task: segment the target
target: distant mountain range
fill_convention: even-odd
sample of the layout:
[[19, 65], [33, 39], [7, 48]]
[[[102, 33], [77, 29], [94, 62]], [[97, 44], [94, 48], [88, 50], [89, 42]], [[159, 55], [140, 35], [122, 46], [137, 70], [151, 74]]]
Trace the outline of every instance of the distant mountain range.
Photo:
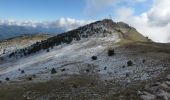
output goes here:
[[20, 26], [14, 25], [0, 25], [0, 40], [14, 37], [19, 36], [23, 34], [30, 34], [41, 33], [56, 34], [64, 32], [66, 30], [63, 28], [52, 27], [48, 28], [39, 26], [37, 27]]

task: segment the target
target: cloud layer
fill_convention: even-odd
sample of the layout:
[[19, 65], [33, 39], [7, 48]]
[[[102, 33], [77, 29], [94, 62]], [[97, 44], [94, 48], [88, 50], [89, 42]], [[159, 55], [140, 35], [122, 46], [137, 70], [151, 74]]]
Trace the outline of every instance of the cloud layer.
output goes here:
[[21, 35], [22, 34], [28, 34], [41, 33], [54, 34], [58, 34], [69, 30], [74, 29], [80, 26], [90, 23], [92, 21], [78, 20], [70, 18], [62, 18], [58, 19], [59, 20], [49, 22], [49, 21], [42, 22], [30, 21], [32, 20], [25, 21], [9, 20], [0, 20], [0, 40], [3, 39], [9, 38]]
[[67, 31], [68, 30], [74, 29], [80, 26], [90, 23], [92, 21], [78, 20], [70, 18], [65, 18], [61, 17], [61, 18], [55, 21], [51, 21], [50, 23], [50, 21], [38, 22], [29, 20], [27, 21], [10, 20], [0, 20], [0, 25], [3, 25], [16, 26], [32, 27], [35, 28], [39, 27], [46, 28], [60, 28]]
[[[135, 9], [126, 7], [124, 8], [119, 8], [117, 14], [117, 20], [122, 21], [124, 21], [128, 23], [134, 27], [146, 36], [148, 36], [152, 39], [157, 42], [170, 42], [170, 18], [170, 1], [168, 0], [155, 0], [151, 8], [147, 11], [137, 16], [133, 15], [134, 10]], [[126, 13], [123, 13], [124, 12]]]

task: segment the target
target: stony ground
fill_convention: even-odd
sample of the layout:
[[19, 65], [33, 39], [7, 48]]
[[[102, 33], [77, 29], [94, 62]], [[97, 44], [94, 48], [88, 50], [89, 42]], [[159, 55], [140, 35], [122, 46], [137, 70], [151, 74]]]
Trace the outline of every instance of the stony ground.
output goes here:
[[132, 85], [130, 85], [126, 87], [122, 87], [122, 85], [118, 84], [114, 84], [110, 81], [102, 81], [92, 75], [75, 75], [65, 79], [57, 78], [53, 80], [47, 82], [37, 83], [28, 83], [4, 85], [1, 84], [0, 91], [1, 89], [0, 94], [1, 100], [169, 100], [170, 98], [170, 83], [169, 79], [170, 74], [166, 76], [168, 77], [160, 78], [155, 80], [144, 82], [139, 82]]
[[[38, 82], [34, 80], [37, 80], [36, 75], [30, 79], [29, 78], [23, 81], [17, 81], [17, 82], [9, 80], [3, 81], [0, 85], [0, 96], [1, 100], [169, 100], [170, 87], [170, 58], [169, 54], [170, 52], [168, 46], [166, 48], [162, 48], [162, 44], [157, 44], [153, 46], [153, 44], [147, 44], [140, 43], [136, 44], [124, 45], [116, 49], [118, 56], [124, 49], [127, 55], [131, 55], [131, 59], [136, 59], [134, 64], [139, 64], [136, 62], [140, 62], [144, 59], [138, 59], [136, 56], [137, 54], [146, 58], [143, 65], [149, 65], [150, 61], [147, 59], [153, 58], [153, 65], [155, 65], [155, 69], [160, 65], [163, 67], [160, 67], [166, 70], [162, 71], [154, 71], [161, 73], [156, 73], [145, 70], [141, 71], [147, 73], [152, 73], [151, 75], [156, 77], [149, 78], [144, 80], [134, 80], [133, 76], [125, 74], [125, 81], [117, 81], [113, 78], [116, 73], [112, 74], [107, 73], [105, 74], [97, 74], [96, 66], [92, 66], [89, 68], [84, 66], [80, 71], [82, 73], [76, 74], [66, 74], [67, 70], [61, 74], [51, 74], [51, 80], [47, 80], [44, 82]], [[136, 66], [136, 65], [132, 66], [125, 66], [125, 68], [122, 66], [117, 66], [125, 69], [130, 69]], [[109, 72], [109, 69], [105, 68], [107, 69], [102, 69], [104, 72], [107, 71]], [[113, 76], [111, 78], [103, 78], [109, 76]], [[137, 66], [138, 68], [143, 66]], [[151, 67], [154, 69], [154, 66]]]
[[167, 77], [162, 80], [156, 82], [151, 84], [148, 84], [144, 86], [144, 90], [140, 91], [137, 91], [137, 92], [139, 96], [142, 100], [170, 100], [170, 74], [168, 75], [167, 76]]

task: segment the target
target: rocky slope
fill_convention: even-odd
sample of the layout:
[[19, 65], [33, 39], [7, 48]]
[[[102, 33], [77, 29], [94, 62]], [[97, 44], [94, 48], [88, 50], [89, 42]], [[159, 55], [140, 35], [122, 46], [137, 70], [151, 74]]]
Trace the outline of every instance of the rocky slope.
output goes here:
[[137, 92], [141, 99], [146, 100], [169, 100], [170, 98], [170, 74], [168, 75], [162, 79], [161, 80], [154, 82], [156, 83], [147, 84], [144, 86], [142, 91], [138, 90], [140, 91], [137, 91]]
[[[10, 57], [4, 55], [0, 63], [0, 97], [4, 99], [14, 99], [21, 100], [25, 99], [38, 100], [62, 100], [81, 99], [85, 100], [89, 99], [98, 100], [130, 100], [147, 99], [147, 94], [142, 91], [146, 91], [142, 88], [149, 83], [154, 83], [157, 79], [162, 78], [168, 74], [169, 74], [170, 58], [169, 54], [170, 50], [169, 44], [161, 44], [150, 42], [150, 40], [138, 33], [137, 30], [124, 23], [120, 22], [116, 23], [109, 19], [104, 20], [95, 22], [90, 24], [68, 32], [61, 34], [38, 43], [34, 44], [29, 47], [17, 51]], [[15, 91], [20, 91], [16, 94]], [[11, 84], [8, 86], [5, 84]], [[143, 98], [144, 95], [146, 98]]]

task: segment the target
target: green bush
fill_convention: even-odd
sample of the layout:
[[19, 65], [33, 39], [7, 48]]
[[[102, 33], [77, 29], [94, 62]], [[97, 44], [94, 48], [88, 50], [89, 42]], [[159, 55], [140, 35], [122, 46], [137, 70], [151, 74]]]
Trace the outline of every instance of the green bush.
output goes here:
[[51, 74], [53, 74], [57, 73], [55, 68], [52, 68], [51, 70]]
[[128, 66], [133, 66], [133, 63], [130, 59], [127, 63]]
[[63, 72], [67, 70], [64, 68], [60, 70]]
[[45, 51], [50, 52], [50, 50], [48, 49]]
[[108, 52], [108, 56], [113, 56], [115, 53], [114, 49], [109, 49]]
[[26, 72], [23, 70], [22, 69], [21, 74], [24, 74]]
[[97, 60], [97, 56], [92, 56], [92, 58], [91, 56], [92, 60]]
[[30, 81], [32, 80], [32, 77], [28, 77], [27, 80]]
[[147, 61], [144, 59], [141, 61], [144, 63]]
[[86, 68], [86, 72], [89, 72], [91, 70], [87, 69]]
[[4, 80], [9, 81], [10, 79], [8, 77]]

